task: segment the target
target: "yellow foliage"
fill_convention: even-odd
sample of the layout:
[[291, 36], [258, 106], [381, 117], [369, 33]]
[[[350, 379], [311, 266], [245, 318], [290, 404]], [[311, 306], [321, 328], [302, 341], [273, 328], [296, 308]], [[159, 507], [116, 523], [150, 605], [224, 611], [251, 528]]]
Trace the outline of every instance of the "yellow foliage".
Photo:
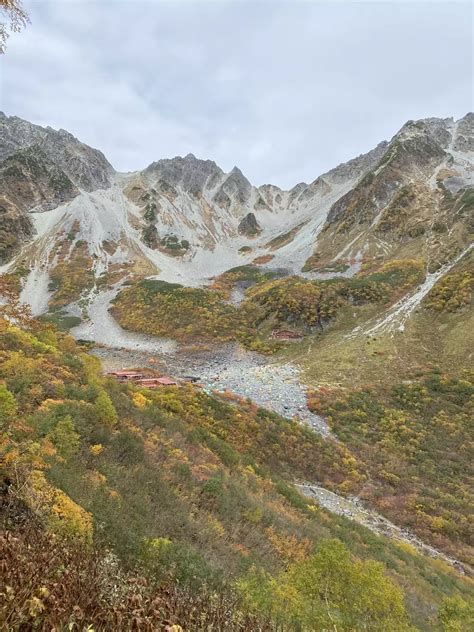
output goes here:
[[91, 445], [89, 448], [90, 453], [94, 456], [96, 456], [100, 455], [103, 451], [104, 448], [103, 448], [102, 444], [93, 444], [95, 445]]
[[67, 353], [75, 353], [77, 350], [77, 345], [74, 338], [70, 335], [65, 335], [61, 340], [59, 344], [59, 347], [62, 352]]
[[32, 508], [46, 521], [46, 525], [52, 531], [63, 536], [76, 538], [88, 543], [92, 541], [93, 527], [92, 516], [62, 491], [52, 486], [45, 478], [41, 471], [33, 470], [30, 476], [30, 485], [26, 495]]
[[45, 438], [41, 443], [42, 448], [42, 452], [44, 456], [49, 457], [55, 456], [57, 453], [57, 451], [55, 447], [51, 441], [47, 438]]
[[311, 549], [311, 543], [308, 539], [300, 540], [293, 534], [288, 534], [278, 533], [271, 525], [265, 532], [269, 541], [272, 546], [281, 557], [294, 561], [301, 561], [308, 555]]
[[448, 529], [450, 524], [447, 520], [442, 517], [438, 516], [431, 518], [431, 527], [434, 531], [438, 532], [442, 532]]
[[34, 596], [27, 600], [28, 613], [31, 618], [36, 618], [45, 610], [45, 606], [43, 602], [37, 597]]
[[107, 480], [106, 476], [96, 470], [92, 470], [94, 471], [89, 471], [87, 474], [87, 480], [95, 487], [105, 484]]
[[153, 539], [149, 539], [147, 542], [148, 547], [152, 550], [159, 553], [167, 548], [171, 545], [172, 541], [170, 539], [166, 538], [155, 538]]
[[415, 556], [419, 554], [416, 548], [411, 544], [407, 542], [399, 541], [395, 543], [400, 549], [408, 553], [413, 556]]
[[226, 530], [223, 524], [218, 518], [213, 515], [209, 513], [207, 516], [208, 522], [210, 527], [215, 533], [218, 538], [222, 538], [226, 535]]
[[450, 273], [436, 283], [430, 292], [426, 297], [424, 303], [427, 308], [433, 310], [440, 312], [446, 311], [449, 312], [454, 312], [470, 304], [472, 300], [474, 285], [474, 275], [468, 271]]
[[132, 400], [134, 404], [137, 408], [143, 409], [149, 402], [149, 401], [143, 394], [139, 392], [136, 392], [132, 394]]
[[52, 399], [48, 398], [43, 401], [39, 407], [38, 410], [48, 410], [54, 406], [57, 405], [64, 403], [64, 399]]
[[243, 517], [248, 521], [254, 524], [259, 524], [262, 520], [263, 516], [263, 512], [261, 506], [257, 506], [252, 509], [249, 509], [243, 512]]

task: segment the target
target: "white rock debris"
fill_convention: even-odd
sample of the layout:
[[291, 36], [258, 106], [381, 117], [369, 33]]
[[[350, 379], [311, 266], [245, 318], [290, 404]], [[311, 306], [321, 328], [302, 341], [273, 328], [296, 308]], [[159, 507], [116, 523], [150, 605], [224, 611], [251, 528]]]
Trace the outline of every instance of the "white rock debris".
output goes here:
[[411, 545], [420, 552], [430, 557], [440, 559], [459, 570], [464, 573], [462, 564], [456, 559], [446, 555], [422, 541], [408, 530], [394, 524], [376, 512], [364, 506], [360, 499], [356, 497], [343, 497], [320, 486], [307, 483], [295, 485], [297, 489], [304, 495], [314, 499], [320, 505], [331, 512], [345, 517], [358, 523], [379, 534], [401, 542], [405, 542]]
[[446, 274], [469, 252], [473, 249], [474, 244], [470, 244], [453, 259], [439, 268], [436, 272], [427, 274], [425, 280], [414, 292], [403, 297], [389, 309], [386, 315], [374, 324], [363, 327], [356, 327], [347, 337], [354, 337], [362, 334], [363, 335], [371, 336], [389, 331], [393, 332], [397, 330], [403, 332], [407, 321], [413, 312], [437, 282]]

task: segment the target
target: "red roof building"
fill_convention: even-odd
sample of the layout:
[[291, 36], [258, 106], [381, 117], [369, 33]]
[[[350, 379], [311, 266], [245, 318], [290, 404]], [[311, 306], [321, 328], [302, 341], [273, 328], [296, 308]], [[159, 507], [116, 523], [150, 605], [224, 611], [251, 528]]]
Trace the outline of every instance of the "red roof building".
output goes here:
[[298, 340], [303, 338], [303, 334], [292, 330], [282, 329], [280, 330], [273, 330], [271, 336], [272, 339], [287, 340]]
[[166, 376], [163, 376], [159, 378], [158, 377], [157, 382], [160, 384], [164, 386], [176, 386], [178, 385], [176, 381]]
[[149, 388], [155, 388], [165, 386], [178, 386], [178, 383], [170, 378], [165, 376], [157, 378], [145, 378], [137, 380], [137, 384], [144, 387]]
[[107, 373], [108, 376], [113, 377], [120, 381], [134, 381], [145, 378], [146, 376], [145, 374], [135, 371], [125, 370], [120, 371], [114, 371]]

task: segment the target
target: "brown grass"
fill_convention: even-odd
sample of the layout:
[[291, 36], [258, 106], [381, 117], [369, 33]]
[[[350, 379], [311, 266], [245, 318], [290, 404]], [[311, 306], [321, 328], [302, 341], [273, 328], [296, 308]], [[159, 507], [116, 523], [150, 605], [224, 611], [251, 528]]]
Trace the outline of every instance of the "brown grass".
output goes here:
[[[185, 630], [251, 631], [269, 632], [275, 628], [269, 623], [239, 611], [237, 600], [229, 595], [206, 592], [195, 594], [176, 585], [156, 585], [153, 580], [131, 571], [122, 571], [116, 557], [102, 550], [92, 550], [63, 540], [45, 532], [25, 508], [13, 502], [0, 508], [2, 522], [9, 523], [9, 529], [0, 530], [0, 547], [2, 551], [2, 560], [0, 564], [0, 630], [7, 632], [34, 630], [42, 632], [63, 630], [87, 630], [89, 625], [95, 632], [112, 630], [153, 632], [170, 630], [179, 625]], [[5, 514], [16, 514], [13, 523], [5, 519]]]

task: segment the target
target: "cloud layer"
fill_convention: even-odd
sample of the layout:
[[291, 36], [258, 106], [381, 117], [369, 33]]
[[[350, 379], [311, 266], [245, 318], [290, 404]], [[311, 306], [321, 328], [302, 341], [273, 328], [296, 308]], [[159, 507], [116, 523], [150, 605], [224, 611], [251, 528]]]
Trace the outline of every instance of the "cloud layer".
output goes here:
[[38, 123], [67, 129], [88, 144], [100, 148], [116, 168], [123, 171], [141, 169], [154, 160], [192, 152], [199, 157], [213, 159], [227, 171], [237, 164], [255, 185], [271, 182], [287, 188], [300, 181], [312, 181], [317, 175], [391, 137], [406, 120], [430, 116], [463, 116], [472, 106], [472, 63], [471, 4], [460, 2], [347, 2], [200, 2], [116, 1], [46, 1], [24, 3], [33, 21], [26, 31], [10, 38], [8, 52], [0, 62], [0, 109]]

